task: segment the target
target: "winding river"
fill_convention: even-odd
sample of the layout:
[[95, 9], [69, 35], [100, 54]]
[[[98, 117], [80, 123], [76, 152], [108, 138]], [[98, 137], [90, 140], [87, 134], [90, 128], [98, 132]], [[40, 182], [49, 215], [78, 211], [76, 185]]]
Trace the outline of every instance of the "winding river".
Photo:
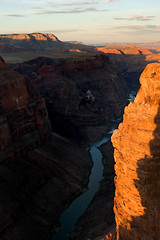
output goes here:
[[92, 158], [93, 164], [89, 180], [88, 190], [75, 199], [65, 211], [61, 214], [60, 219], [61, 227], [58, 233], [54, 236], [53, 236], [52, 240], [68, 240], [67, 236], [71, 231], [76, 223], [80, 216], [82, 216], [98, 189], [100, 184], [100, 182], [103, 178], [103, 170], [104, 168], [102, 162], [102, 155], [99, 149], [97, 148], [101, 146], [101, 145], [109, 140], [111, 135], [116, 127], [117, 127], [117, 121], [113, 120], [111, 125], [111, 129], [110, 130], [103, 139], [95, 143], [90, 146], [90, 153]]

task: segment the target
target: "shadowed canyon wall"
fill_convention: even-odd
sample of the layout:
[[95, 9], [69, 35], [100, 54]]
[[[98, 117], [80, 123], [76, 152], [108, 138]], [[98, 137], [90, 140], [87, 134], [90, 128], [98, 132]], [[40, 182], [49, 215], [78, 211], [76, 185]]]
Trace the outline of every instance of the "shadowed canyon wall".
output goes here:
[[0, 100], [1, 98], [0, 107], [0, 161], [12, 159], [18, 156], [20, 157], [30, 150], [31, 150], [40, 145], [50, 138], [50, 124], [48, 118], [48, 114], [46, 109], [45, 100], [40, 96], [38, 92], [33, 89], [28, 78], [21, 75], [9, 69], [5, 64], [2, 58], [0, 60]]
[[70, 129], [74, 126], [76, 127], [89, 126], [95, 126], [101, 123], [105, 120], [122, 116], [124, 107], [126, 104], [126, 86], [124, 82], [121, 78], [117, 67], [109, 61], [108, 57], [102, 54], [98, 55], [90, 56], [85, 56], [84, 58], [55, 60], [47, 58], [39, 58], [20, 64], [13, 66], [13, 69], [23, 74], [27, 74], [32, 80], [34, 87], [40, 91], [41, 95], [45, 98], [50, 118], [54, 128], [52, 129], [61, 129], [64, 133], [64, 129]]
[[98, 51], [106, 53], [109, 57], [113, 63], [117, 64], [121, 72], [123, 80], [125, 81], [129, 89], [134, 91], [137, 92], [140, 87], [139, 79], [142, 72], [148, 63], [150, 63], [157, 62], [160, 57], [159, 53], [155, 54], [151, 51], [147, 49], [144, 49], [138, 46], [104, 46], [106, 47], [101, 47], [97, 48]]
[[136, 97], [134, 102], [129, 104], [129, 106], [125, 108], [123, 119], [123, 123], [120, 124], [118, 130], [115, 130], [112, 136], [112, 142], [115, 149], [114, 152], [116, 177], [115, 182], [116, 188], [114, 209], [117, 227], [116, 226], [117, 237], [114, 239], [121, 240], [130, 240], [134, 239], [141, 240], [156, 240], [160, 239], [160, 202], [159, 204], [160, 194], [159, 189], [160, 165], [159, 161], [160, 157], [160, 109], [160, 63], [148, 64], [140, 78], [141, 87]]
[[9, 69], [5, 64], [2, 58], [0, 58], [0, 153], [0, 240], [39, 240], [50, 239], [55, 234], [59, 227], [59, 218], [60, 214], [75, 197], [86, 190], [85, 188], [88, 182], [88, 178], [92, 164], [88, 151], [75, 143], [54, 133], [51, 134], [50, 124], [44, 99], [39, 94], [32, 86], [28, 78]]

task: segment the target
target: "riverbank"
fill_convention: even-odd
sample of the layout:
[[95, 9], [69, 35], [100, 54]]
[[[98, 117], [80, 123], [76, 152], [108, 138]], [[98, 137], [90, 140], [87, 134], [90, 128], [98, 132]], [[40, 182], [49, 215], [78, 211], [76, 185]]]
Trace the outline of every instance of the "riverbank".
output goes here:
[[7, 240], [15, 239], [18, 240], [39, 240], [50, 239], [59, 228], [59, 217], [61, 213], [72, 200], [87, 189], [88, 182], [88, 178], [92, 166], [92, 162], [89, 153], [85, 148], [78, 145], [74, 142], [57, 134], [52, 134], [51, 141], [47, 142], [44, 146], [36, 149], [23, 158], [12, 161], [0, 166], [0, 178], [2, 194], [0, 194], [1, 210], [1, 216], [3, 216], [3, 220], [6, 224], [6, 227], [4, 231], [0, 233], [0, 238]]
[[99, 189], [95, 195], [91, 203], [88, 207], [86, 211], [75, 226], [74, 230], [70, 235], [70, 239], [77, 240], [84, 239], [82, 240], [87, 240], [91, 239], [92, 240], [98, 237], [99, 236], [107, 234], [115, 225], [114, 214], [113, 210], [114, 198], [114, 175], [115, 177], [114, 169], [113, 148], [111, 143], [109, 140], [108, 142], [103, 144], [100, 148], [101, 151], [103, 155], [104, 173], [104, 178], [101, 183]]

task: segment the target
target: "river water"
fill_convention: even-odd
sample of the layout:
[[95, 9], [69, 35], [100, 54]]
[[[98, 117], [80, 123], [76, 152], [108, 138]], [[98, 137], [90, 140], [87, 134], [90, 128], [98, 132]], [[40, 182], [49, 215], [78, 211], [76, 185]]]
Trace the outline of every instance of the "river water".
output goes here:
[[110, 130], [106, 135], [106, 137], [95, 143], [90, 146], [90, 153], [92, 158], [93, 164], [89, 180], [88, 190], [75, 199], [65, 211], [61, 214], [60, 219], [61, 227], [58, 233], [54, 236], [53, 236], [52, 240], [68, 240], [67, 236], [71, 231], [76, 223], [80, 216], [82, 216], [84, 212], [88, 206], [99, 187], [100, 183], [103, 178], [103, 170], [104, 168], [102, 162], [102, 155], [99, 149], [97, 148], [101, 146], [101, 145], [109, 140], [114, 130], [117, 126], [117, 122], [116, 120], [114, 121], [113, 119]]
[[[61, 214], [60, 219], [61, 227], [58, 233], [54, 236], [53, 236], [52, 240], [68, 240], [67, 235], [71, 232], [73, 228], [80, 216], [82, 216], [84, 212], [90, 203], [93, 197], [97, 191], [101, 182], [103, 178], [103, 170], [104, 168], [102, 162], [102, 155], [99, 149], [97, 148], [101, 146], [101, 145], [109, 140], [113, 132], [117, 127], [117, 123], [118, 123], [120, 119], [116, 119], [118, 120], [111, 120], [111, 125], [110, 129], [104, 138], [97, 142], [91, 145], [90, 152], [92, 158], [93, 164], [89, 180], [88, 190], [75, 199], [65, 211]], [[131, 91], [129, 95], [128, 100], [129, 102], [133, 102], [136, 95], [136, 91]]]

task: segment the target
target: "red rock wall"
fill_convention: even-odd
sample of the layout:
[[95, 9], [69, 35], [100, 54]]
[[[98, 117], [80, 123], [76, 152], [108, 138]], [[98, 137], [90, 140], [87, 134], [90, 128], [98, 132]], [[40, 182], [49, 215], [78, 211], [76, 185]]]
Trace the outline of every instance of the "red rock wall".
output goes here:
[[126, 240], [156, 240], [160, 239], [160, 194], [159, 190], [160, 184], [160, 134], [160, 109], [160, 63], [155, 63], [153, 64], [149, 64], [145, 69], [140, 78], [141, 87], [136, 97], [134, 102], [129, 104], [129, 106], [125, 108], [125, 112], [123, 118], [123, 123], [120, 124], [118, 130], [115, 130], [112, 138], [112, 142], [115, 149], [114, 152], [116, 177], [115, 180], [116, 189], [114, 209], [117, 227], [117, 239]]
[[50, 125], [46, 108], [45, 101], [40, 96], [32, 87], [30, 84], [29, 79], [21, 75], [10, 70], [5, 64], [1, 58], [0, 61], [0, 123], [0, 161], [4, 161], [11, 158], [15, 158], [17, 156], [21, 156], [28, 151], [33, 149], [39, 145], [50, 137]]

